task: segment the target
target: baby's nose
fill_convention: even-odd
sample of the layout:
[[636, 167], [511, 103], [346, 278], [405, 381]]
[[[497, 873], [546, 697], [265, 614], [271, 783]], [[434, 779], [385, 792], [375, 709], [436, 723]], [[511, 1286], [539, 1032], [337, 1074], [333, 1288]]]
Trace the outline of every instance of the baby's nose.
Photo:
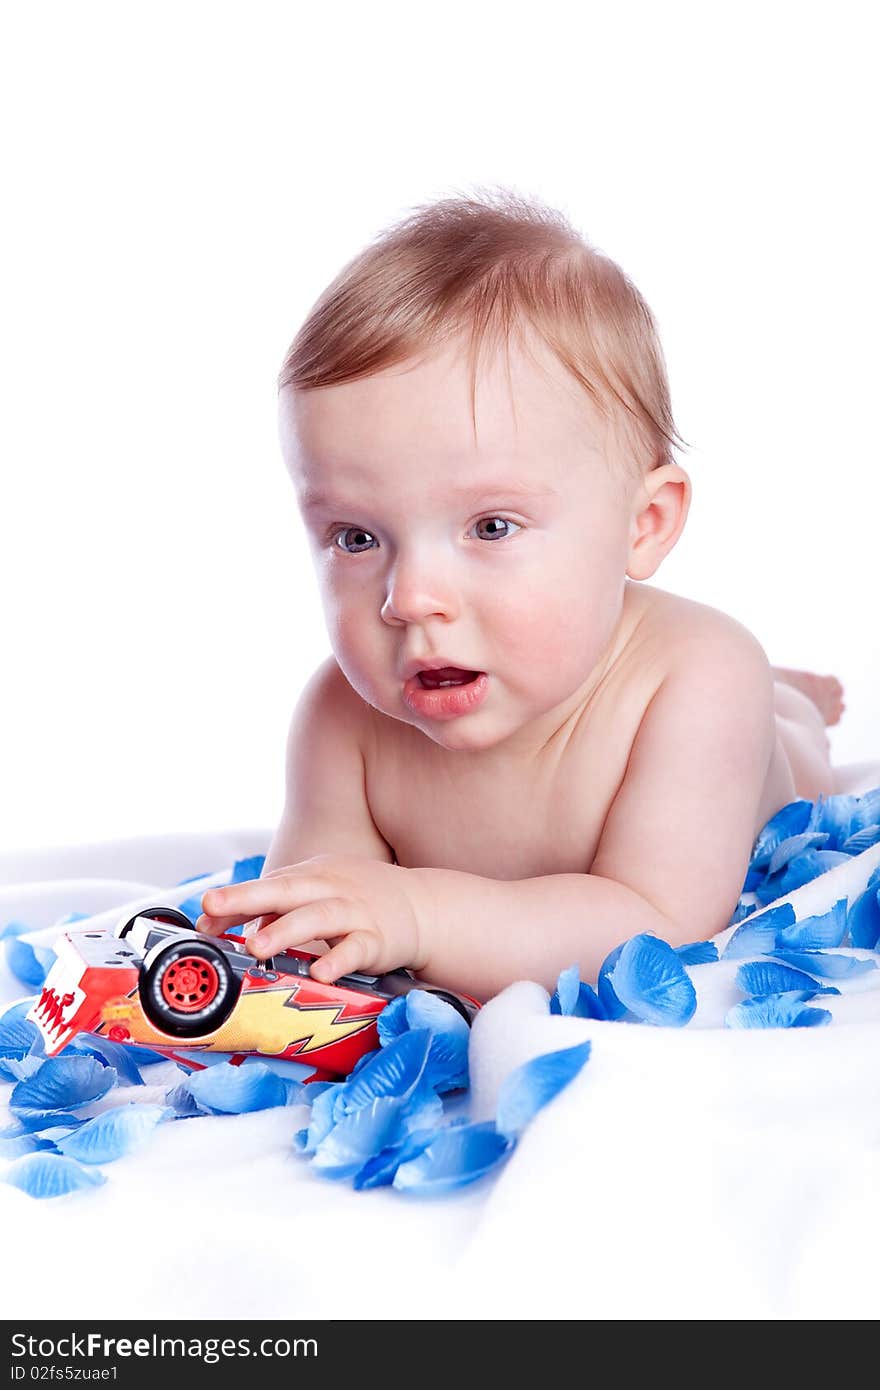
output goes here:
[[451, 576], [438, 562], [428, 567], [425, 563], [417, 564], [411, 561], [396, 566], [390, 580], [386, 597], [381, 610], [381, 617], [388, 622], [419, 622], [431, 616], [454, 618], [459, 610], [459, 602]]

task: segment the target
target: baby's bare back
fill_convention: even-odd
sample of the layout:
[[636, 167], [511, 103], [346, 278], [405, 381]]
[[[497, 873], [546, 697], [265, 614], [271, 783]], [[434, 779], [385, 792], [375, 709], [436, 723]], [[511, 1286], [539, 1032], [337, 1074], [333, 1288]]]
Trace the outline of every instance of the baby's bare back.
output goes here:
[[[515, 879], [565, 873], [588, 873], [592, 869], [609, 812], [624, 783], [633, 748], [652, 700], [677, 663], [691, 662], [693, 682], [700, 683], [699, 651], [704, 643], [708, 659], [736, 659], [738, 640], [755, 643], [740, 625], [721, 612], [650, 586], [627, 584], [623, 620], [614, 660], [588, 703], [526, 764], [513, 760], [502, 746], [475, 754], [442, 748], [413, 726], [397, 721], [365, 705], [361, 733], [367, 799], [373, 822], [399, 864], [409, 867], [445, 867], [499, 879]], [[777, 734], [770, 734], [773, 751], [754, 809], [754, 833], [795, 794], [790, 769]], [[699, 832], [676, 815], [677, 777], [669, 777], [668, 800], [670, 837]], [[724, 817], [727, 772], [720, 767], [716, 801], [704, 808], [705, 817]], [[679, 730], [681, 783], [688, 782], [688, 729]], [[718, 704], [718, 681], [707, 685], [707, 698]], [[767, 733], [756, 728], [756, 740]]]

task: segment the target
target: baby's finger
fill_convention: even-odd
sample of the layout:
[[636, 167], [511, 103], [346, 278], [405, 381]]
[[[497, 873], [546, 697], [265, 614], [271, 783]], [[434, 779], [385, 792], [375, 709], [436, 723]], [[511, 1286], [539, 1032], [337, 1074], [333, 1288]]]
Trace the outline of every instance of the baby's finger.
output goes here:
[[299, 947], [318, 939], [324, 939], [328, 936], [346, 936], [360, 924], [355, 907], [349, 900], [341, 898], [325, 898], [315, 902], [306, 904], [289, 913], [267, 920], [262, 928], [248, 939], [248, 949], [257, 957], [263, 959], [291, 947]]
[[201, 903], [204, 914], [213, 918], [226, 918], [232, 923], [243, 922], [261, 913], [285, 912], [322, 897], [328, 893], [328, 881], [310, 873], [298, 873], [291, 869], [277, 877], [270, 876], [206, 890]]
[[310, 973], [315, 979], [325, 983], [333, 983], [342, 976], [362, 970], [372, 963], [376, 944], [374, 935], [362, 929], [351, 931], [338, 945], [317, 959], [310, 968]]
[[223, 934], [232, 927], [238, 928], [235, 935], [248, 935], [252, 934], [264, 926], [276, 920], [279, 914], [269, 914], [247, 920], [242, 923], [240, 917], [230, 918], [218, 918], [202, 914], [195, 923], [196, 930], [204, 934], [215, 937]]
[[219, 936], [231, 928], [246, 926], [252, 921], [259, 921], [259, 918], [249, 917], [244, 917], [240, 914], [223, 916], [216, 916], [203, 913], [197, 920], [195, 924], [196, 930], [212, 936]]

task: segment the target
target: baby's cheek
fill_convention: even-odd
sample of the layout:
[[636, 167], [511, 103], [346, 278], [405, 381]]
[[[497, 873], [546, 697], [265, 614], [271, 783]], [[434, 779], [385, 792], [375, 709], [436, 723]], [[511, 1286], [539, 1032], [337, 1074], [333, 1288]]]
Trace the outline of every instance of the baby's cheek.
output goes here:
[[619, 596], [616, 586], [595, 584], [595, 576], [580, 575], [545, 576], [515, 594], [508, 592], [498, 597], [495, 608], [496, 642], [501, 638], [500, 652], [504, 653], [514, 667], [540, 672], [544, 680], [558, 680], [562, 685], [581, 680], [598, 658], [609, 639], [619, 612]]
[[517, 589], [499, 589], [493, 604], [494, 636], [503, 638], [506, 649], [529, 653], [553, 653], [569, 641], [573, 633], [582, 629], [586, 605], [579, 596], [571, 594], [551, 576], [544, 576]]
[[389, 628], [386, 634], [374, 611], [360, 603], [335, 610], [332, 624], [328, 619], [327, 626], [333, 652], [347, 681], [364, 702], [389, 713], [394, 712], [392, 708], [393, 694], [389, 693], [389, 682], [396, 686], [396, 668], [399, 657], [392, 640], [395, 635]]

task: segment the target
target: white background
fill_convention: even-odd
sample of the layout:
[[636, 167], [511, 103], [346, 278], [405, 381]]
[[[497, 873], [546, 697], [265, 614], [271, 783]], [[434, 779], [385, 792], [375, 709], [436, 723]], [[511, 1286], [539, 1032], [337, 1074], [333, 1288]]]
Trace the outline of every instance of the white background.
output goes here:
[[44, 3], [4, 7], [1, 40], [3, 242], [0, 545], [0, 846], [10, 848], [156, 831], [273, 823], [280, 812], [286, 723], [304, 679], [329, 649], [307, 552], [276, 442], [275, 377], [290, 339], [327, 281], [379, 230], [427, 199], [498, 183], [555, 205], [634, 278], [658, 317], [695, 496], [686, 534], [654, 582], [727, 610], [756, 632], [774, 662], [839, 673], [850, 705], [833, 743], [838, 761], [880, 755], [876, 624], [878, 236], [876, 66], [868, 4], [683, 4], [338, 4], [320, 9], [292, 3]]

